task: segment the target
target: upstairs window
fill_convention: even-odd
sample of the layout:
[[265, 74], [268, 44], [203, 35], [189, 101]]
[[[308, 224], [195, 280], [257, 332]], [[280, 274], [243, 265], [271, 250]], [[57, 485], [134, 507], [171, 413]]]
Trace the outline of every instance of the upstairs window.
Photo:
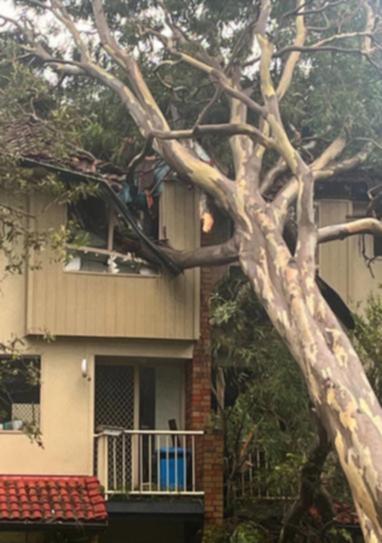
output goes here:
[[69, 260], [65, 268], [66, 271], [77, 271], [116, 274], [120, 273], [146, 275], [156, 275], [156, 269], [149, 263], [134, 254], [140, 246], [140, 241], [133, 229], [123, 222], [116, 211], [103, 200], [93, 196], [88, 196], [68, 206], [68, 219], [76, 234], [76, 243], [70, 245]]
[[68, 210], [68, 220], [82, 233], [84, 242], [87, 246], [102, 249], [108, 249], [108, 240], [109, 228], [112, 228], [111, 219], [111, 213], [108, 209], [105, 202], [101, 199], [93, 196], [89, 196], [80, 199], [74, 203], [70, 204]]
[[[136, 231], [126, 219], [110, 195], [106, 193], [106, 197], [86, 196], [68, 205], [68, 220], [77, 230], [77, 240], [76, 247], [72, 243], [69, 263], [65, 266], [66, 271], [75, 271], [136, 274], [143, 275], [156, 275], [157, 270], [148, 262], [134, 255], [142, 243]], [[159, 202], [164, 180], [169, 171], [169, 167], [155, 157], [146, 159], [136, 170], [133, 179], [128, 182], [111, 181], [110, 186], [129, 211], [130, 217], [144, 234], [153, 241], [157, 241], [159, 236]]]
[[374, 258], [381, 257], [382, 257], [382, 238], [374, 236], [373, 239], [373, 249], [374, 255], [373, 253]]
[[25, 430], [35, 432], [39, 425], [40, 421], [40, 360], [36, 357], [25, 357], [14, 359], [1, 356], [0, 361], [0, 430], [15, 430], [13, 431]]

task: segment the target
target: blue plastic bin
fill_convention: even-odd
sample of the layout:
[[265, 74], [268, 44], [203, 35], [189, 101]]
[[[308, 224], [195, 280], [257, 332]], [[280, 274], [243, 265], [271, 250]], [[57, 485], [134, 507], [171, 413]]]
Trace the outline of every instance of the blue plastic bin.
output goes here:
[[160, 448], [160, 490], [183, 490], [185, 486], [185, 464], [186, 460], [184, 456], [184, 448]]

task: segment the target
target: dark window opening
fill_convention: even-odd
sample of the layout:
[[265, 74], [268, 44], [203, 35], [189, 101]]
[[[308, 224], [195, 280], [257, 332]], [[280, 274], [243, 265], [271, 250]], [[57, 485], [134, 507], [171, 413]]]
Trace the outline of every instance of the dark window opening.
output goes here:
[[69, 205], [68, 215], [69, 221], [72, 221], [77, 228], [82, 232], [87, 246], [91, 247], [107, 249], [108, 240], [109, 218], [109, 212], [104, 201], [99, 198], [89, 196]]
[[382, 238], [374, 236], [373, 239], [373, 244], [374, 258], [377, 257], [382, 257]]
[[[146, 275], [157, 275], [157, 269], [145, 260], [136, 257], [135, 254], [140, 246], [141, 241], [135, 230], [121, 219], [119, 212], [100, 198], [95, 196], [85, 196], [67, 206], [69, 223], [73, 230], [73, 235], [70, 244], [71, 251], [65, 271], [77, 271], [119, 273]], [[154, 241], [159, 240], [159, 203], [165, 180], [170, 170], [169, 166], [155, 155], [148, 157], [136, 167], [135, 171], [122, 181], [118, 178], [111, 180], [110, 185], [120, 199], [128, 208], [136, 224], [148, 238]]]
[[118, 218], [118, 214], [101, 199], [93, 196], [88, 196], [68, 205], [68, 219], [72, 234], [70, 241], [70, 252], [65, 271], [102, 272], [116, 274], [121, 273], [147, 275], [153, 275], [157, 273], [155, 267], [146, 261], [134, 255], [140, 246], [140, 242], [135, 232]]
[[35, 429], [39, 426], [40, 420], [40, 360], [35, 357], [25, 357], [16, 359], [4, 357], [0, 359], [0, 430], [7, 430]]
[[139, 425], [140, 429], [155, 429], [155, 369], [143, 367], [140, 370], [140, 396], [139, 394], [140, 402], [140, 418]]

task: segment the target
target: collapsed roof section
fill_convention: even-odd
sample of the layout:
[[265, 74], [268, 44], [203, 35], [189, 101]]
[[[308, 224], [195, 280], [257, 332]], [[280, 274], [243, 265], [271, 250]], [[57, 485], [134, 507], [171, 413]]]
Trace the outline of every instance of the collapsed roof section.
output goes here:
[[[108, 204], [118, 216], [121, 221], [135, 233], [137, 237], [145, 248], [145, 253], [152, 262], [167, 270], [173, 274], [178, 274], [182, 271], [168, 255], [161, 251], [160, 247], [148, 236], [137, 222], [130, 208], [118, 192], [117, 193], [111, 182], [100, 175], [88, 173], [71, 169], [41, 160], [25, 157], [20, 160], [22, 166], [30, 168], [41, 167], [57, 175], [62, 182], [69, 184], [83, 183], [88, 184], [96, 184], [98, 188], [98, 194], [100, 198]], [[163, 169], [162, 174], [166, 174], [168, 170]]]
[[[134, 186], [132, 191], [126, 190], [126, 172], [115, 165], [103, 160], [99, 160], [91, 153], [83, 149], [50, 123], [32, 114], [17, 120], [13, 119], [9, 123], [2, 126], [0, 154], [7, 157], [14, 157], [23, 167], [32, 168], [42, 168], [57, 175], [60, 180], [67, 184], [72, 185], [81, 183], [98, 185], [99, 196], [128, 228], [139, 241], [144, 257], [153, 264], [167, 270], [174, 275], [182, 271], [175, 263], [154, 241], [155, 236], [149, 236], [137, 219], [134, 207], [143, 195], [134, 193]], [[159, 183], [169, 171], [169, 167], [160, 162], [154, 177], [159, 177]], [[143, 197], [149, 199], [156, 188], [150, 191], [144, 191]]]

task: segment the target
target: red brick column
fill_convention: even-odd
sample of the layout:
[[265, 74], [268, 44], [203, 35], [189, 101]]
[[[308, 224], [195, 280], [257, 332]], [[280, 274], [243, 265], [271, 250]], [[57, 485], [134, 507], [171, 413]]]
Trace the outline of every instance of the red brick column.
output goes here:
[[205, 525], [218, 524], [222, 523], [224, 512], [224, 490], [223, 485], [224, 453], [224, 443], [223, 436], [221, 431], [211, 430], [204, 435], [203, 452], [204, 471], [203, 476], [203, 484], [205, 508], [205, 515], [204, 517]]
[[193, 430], [203, 430], [207, 433], [197, 440], [196, 455], [196, 473], [198, 489], [204, 490], [205, 516], [205, 523], [210, 525], [221, 523], [224, 511], [223, 480], [224, 444], [221, 432], [211, 429], [211, 372], [212, 366], [209, 315], [209, 301], [214, 285], [221, 275], [221, 270], [205, 268], [201, 270], [200, 329], [200, 339], [195, 346], [193, 359], [188, 365], [186, 375], [186, 420], [187, 428]]
[[211, 409], [211, 351], [209, 317], [209, 300], [213, 287], [212, 275], [209, 269], [201, 269], [200, 286], [200, 337], [194, 349], [194, 355], [193, 360], [187, 365], [186, 380], [186, 423], [188, 429], [195, 430], [204, 429], [209, 420]]

